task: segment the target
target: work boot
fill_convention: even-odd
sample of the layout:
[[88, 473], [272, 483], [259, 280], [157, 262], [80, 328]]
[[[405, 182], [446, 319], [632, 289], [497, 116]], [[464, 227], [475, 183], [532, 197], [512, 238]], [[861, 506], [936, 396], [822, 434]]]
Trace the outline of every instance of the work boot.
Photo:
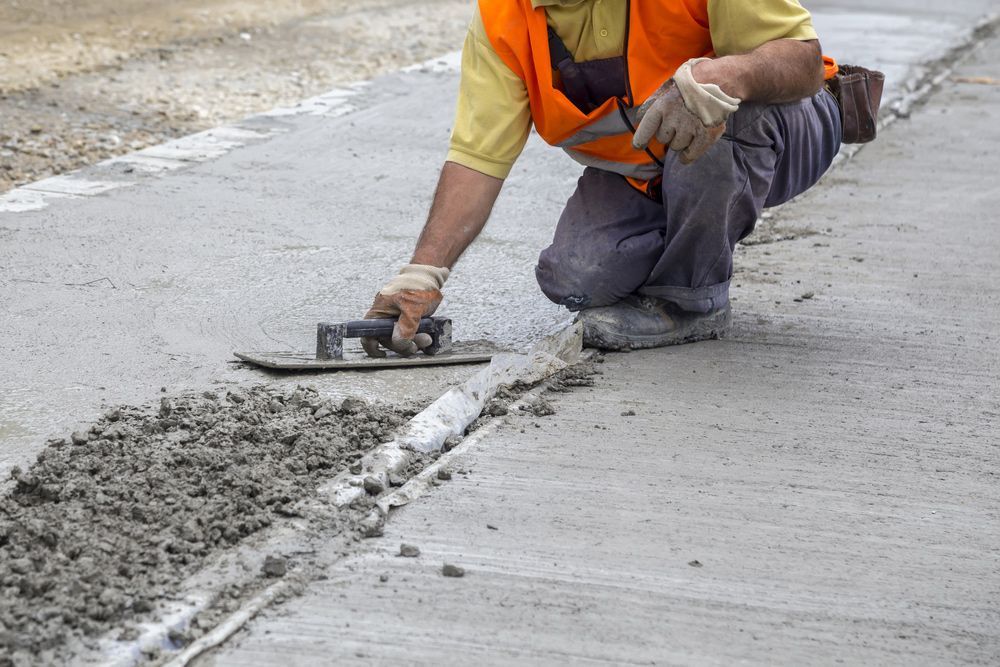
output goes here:
[[577, 318], [583, 325], [584, 346], [613, 351], [641, 349], [680, 344], [721, 337], [731, 322], [731, 310], [728, 303], [724, 307], [708, 313], [700, 313], [685, 311], [666, 301], [653, 297], [633, 295], [611, 306], [582, 309]]

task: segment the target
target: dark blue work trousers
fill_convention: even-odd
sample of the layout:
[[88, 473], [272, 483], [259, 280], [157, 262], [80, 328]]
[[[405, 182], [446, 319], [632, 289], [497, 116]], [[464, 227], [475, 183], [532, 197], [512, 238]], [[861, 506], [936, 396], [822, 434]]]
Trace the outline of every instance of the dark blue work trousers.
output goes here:
[[709, 312], [727, 304], [735, 245], [752, 231], [763, 209], [788, 201], [814, 185], [830, 166], [841, 145], [841, 124], [837, 102], [827, 91], [794, 103], [775, 105], [744, 103], [728, 120], [726, 133], [704, 156], [691, 165], [682, 165], [673, 150], [666, 153], [661, 204], [634, 189], [618, 174], [587, 167], [560, 217], [552, 244], [541, 253], [535, 275], [543, 292], [553, 301], [574, 310], [613, 304], [634, 292], [663, 298], [688, 311]]

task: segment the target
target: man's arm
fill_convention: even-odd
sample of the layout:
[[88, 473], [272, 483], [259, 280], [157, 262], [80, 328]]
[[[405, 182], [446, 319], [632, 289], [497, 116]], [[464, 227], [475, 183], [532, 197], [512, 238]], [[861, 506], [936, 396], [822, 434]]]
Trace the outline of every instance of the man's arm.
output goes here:
[[699, 63], [692, 70], [695, 80], [700, 83], [716, 84], [727, 94], [740, 100], [775, 104], [796, 101], [816, 94], [822, 86], [824, 69], [821, 49], [818, 40], [803, 41], [791, 39], [780, 39], [769, 42], [746, 54], [727, 56]]
[[428, 219], [418, 240], [411, 263], [431, 266], [451, 268], [484, 228], [501, 189], [503, 181], [453, 162], [446, 162], [441, 173]]
[[412, 355], [431, 344], [430, 335], [417, 333], [421, 318], [433, 314], [443, 298], [440, 290], [457, 260], [484, 228], [504, 181], [450, 161], [446, 161], [442, 170], [428, 219], [418, 240], [411, 263], [401, 269], [400, 274], [381, 289], [364, 318], [397, 318], [391, 337], [378, 339], [370, 337], [362, 338], [362, 344], [369, 357], [385, 357], [382, 346], [405, 356]]

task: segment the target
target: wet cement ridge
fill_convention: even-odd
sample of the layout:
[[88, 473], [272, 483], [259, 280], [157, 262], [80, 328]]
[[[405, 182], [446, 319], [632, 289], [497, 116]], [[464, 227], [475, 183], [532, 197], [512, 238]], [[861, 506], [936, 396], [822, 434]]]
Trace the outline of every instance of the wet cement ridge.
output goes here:
[[[877, 129], [880, 134], [898, 120], [909, 118], [914, 108], [923, 105], [962, 62], [969, 58], [983, 41], [995, 35], [1000, 25], [1000, 13], [993, 13], [985, 16], [939, 58], [921, 63], [923, 71], [907, 80], [896, 95], [882, 100], [881, 110]], [[739, 246], [765, 245], [819, 234], [815, 229], [782, 225], [782, 214], [785, 204], [763, 212], [757, 226], [751, 235], [739, 242]], [[828, 170], [828, 175], [861, 152], [869, 144], [844, 144]]]
[[938, 59], [924, 64], [927, 70], [924, 74], [907, 82], [906, 92], [897, 99], [891, 101], [889, 106], [893, 115], [886, 124], [890, 123], [896, 118], [907, 118], [913, 106], [926, 100], [952, 72], [955, 67], [965, 61], [986, 40], [995, 36], [1000, 26], [1000, 13], [994, 12], [985, 16], [972, 28], [967, 36], [949, 49], [947, 53]]
[[[249, 390], [162, 398], [158, 408], [117, 407], [87, 430], [51, 441], [28, 470], [12, 469], [16, 486], [0, 503], [0, 665], [36, 664], [65, 657], [66, 648], [79, 642], [85, 647], [102, 633], [121, 627], [121, 640], [136, 636], [135, 624], [175, 597], [182, 581], [217, 555], [278, 521], [296, 515], [295, 503], [313, 493], [320, 481], [355, 463], [366, 451], [389, 438], [411, 413], [354, 399], [335, 405], [307, 387], [284, 393], [257, 386]], [[272, 574], [285, 565], [272, 564]]]
[[[497, 417], [508, 414], [511, 404], [544, 381], [550, 391], [564, 391], [575, 386], [592, 386], [595, 372], [591, 363], [577, 365], [582, 356], [582, 330], [578, 324], [568, 324], [545, 337], [526, 355], [497, 355], [488, 367], [476, 373], [465, 382], [449, 390], [398, 430], [394, 439], [371, 450], [296, 505], [296, 512], [305, 518], [306, 523], [326, 523], [339, 512], [348, 514], [349, 530], [354, 538], [380, 536], [391, 507], [404, 504], [402, 495], [393, 490], [426, 473], [443, 452], [450, 451], [463, 442], [465, 437]], [[176, 655], [169, 664], [184, 665], [205, 651], [222, 643], [260, 611], [277, 600], [294, 595], [312, 578], [320, 577], [321, 567], [301, 569], [294, 580], [278, 582], [257, 593], [228, 617], [217, 618], [206, 634]], [[273, 536], [258, 549], [288, 548], [289, 541], [301, 544], [300, 538]], [[537, 416], [552, 414], [552, 407], [542, 399], [526, 409]], [[317, 525], [316, 534], [323, 535], [323, 527]], [[434, 485], [448, 478], [439, 477]]]
[[[131, 664], [175, 651], [209, 631], [234, 610], [245, 615], [243, 600], [265, 590], [249, 604], [262, 606], [320, 573], [324, 565], [301, 555], [315, 552], [315, 544], [354, 540], [375, 534], [365, 520], [379, 495], [404, 484], [438, 457], [447, 433], [460, 434], [506, 412], [505, 402], [572, 364], [580, 357], [580, 326], [568, 326], [546, 338], [528, 355], [497, 355], [493, 364], [419, 413], [348, 398], [338, 404], [324, 398], [312, 386], [280, 391], [261, 386], [247, 390], [162, 397], [156, 406], [114, 408], [89, 428], [49, 442], [31, 468], [11, 470], [16, 487], [0, 501], [0, 571], [11, 572], [0, 583], [0, 652], [0, 664], [25, 665], [99, 653], [116, 664]], [[330, 481], [340, 479], [348, 502], [333, 502]], [[374, 469], [382, 460], [372, 454], [392, 450], [391, 466]], [[289, 583], [267, 588], [267, 577], [282, 577], [290, 573]]]
[[[566, 367], [539, 384], [518, 384], [501, 387], [487, 403], [481, 415], [468, 427], [462, 436], [452, 436], [444, 443], [440, 454], [418, 470], [414, 469], [398, 482], [379, 496], [365, 518], [358, 521], [357, 528], [365, 538], [381, 537], [384, 524], [392, 510], [412, 502], [452, 479], [454, 474], [466, 474], [457, 464], [457, 459], [476, 447], [504, 422], [500, 418], [509, 416], [543, 418], [556, 414], [546, 396], [595, 385], [595, 376], [603, 374], [596, 368], [605, 358], [588, 349], [577, 363]], [[184, 667], [208, 651], [220, 646], [265, 608], [299, 593], [308, 585], [309, 575], [304, 571], [297, 577], [275, 582], [257, 594], [200, 638], [194, 641], [166, 663], [166, 667]]]
[[[952, 73], [954, 69], [972, 55], [983, 41], [995, 35], [1000, 25], [1000, 13], [992, 13], [985, 16], [969, 31], [965, 37], [949, 48], [945, 54], [934, 60], [921, 63], [924, 68], [923, 72], [906, 81], [899, 94], [881, 103], [883, 109], [878, 125], [878, 132], [882, 131], [898, 120], [908, 118], [915, 107], [924, 103]], [[832, 168], [851, 158], [864, 148], [865, 144], [845, 145], [834, 161]]]

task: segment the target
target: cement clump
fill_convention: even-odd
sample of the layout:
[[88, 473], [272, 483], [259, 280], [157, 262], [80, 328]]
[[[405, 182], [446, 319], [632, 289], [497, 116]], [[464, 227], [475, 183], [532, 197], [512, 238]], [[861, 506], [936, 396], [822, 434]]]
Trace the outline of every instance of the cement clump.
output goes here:
[[[284, 393], [260, 387], [221, 394], [165, 397], [150, 408], [117, 407], [91, 427], [50, 442], [28, 470], [13, 469], [14, 489], [0, 500], [0, 656], [34, 656], [28, 662], [55, 659], [67, 640], [93, 637], [149, 613], [214, 554], [296, 512], [293, 505], [314, 492], [319, 482], [357, 462], [366, 451], [391, 438], [406, 413], [354, 399], [338, 406], [307, 387]], [[288, 565], [284, 559], [269, 558], [262, 571], [268, 576], [282, 576]]]

